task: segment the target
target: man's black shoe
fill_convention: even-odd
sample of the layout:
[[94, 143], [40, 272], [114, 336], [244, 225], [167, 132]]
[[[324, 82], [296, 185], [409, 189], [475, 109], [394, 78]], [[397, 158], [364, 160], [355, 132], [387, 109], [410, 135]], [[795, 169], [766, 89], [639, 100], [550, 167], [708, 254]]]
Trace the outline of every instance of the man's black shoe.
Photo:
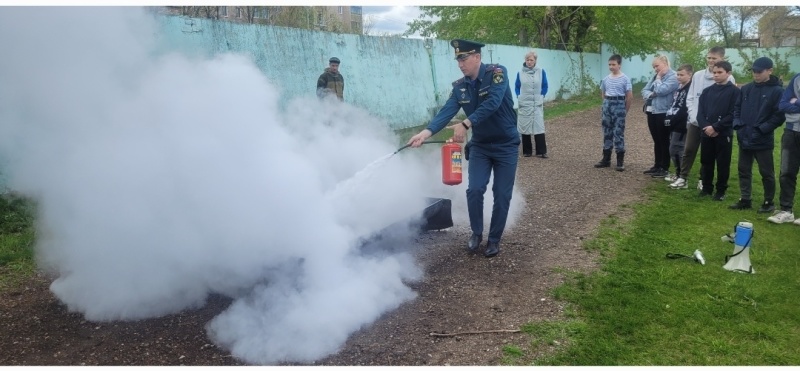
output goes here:
[[703, 190], [702, 190], [698, 192], [698, 197], [704, 197], [711, 196], [712, 194], [711, 192], [707, 192]]
[[656, 172], [660, 170], [660, 168], [654, 166], [649, 169], [644, 171], [643, 173], [646, 174], [651, 174]]
[[769, 201], [765, 201], [762, 205], [757, 211], [757, 213], [770, 213], [774, 212], [775, 208], [775, 206], [773, 202]]
[[651, 177], [656, 178], [664, 178], [668, 175], [670, 175], [669, 171], [662, 169], [659, 168], [656, 172], [650, 173]]
[[480, 246], [480, 245], [482, 241], [482, 235], [473, 234], [468, 241], [467, 250], [471, 252], [476, 252]]
[[549, 157], [547, 153], [543, 153], [545, 154], [541, 154], [540, 157], [544, 159], [550, 158]]
[[484, 253], [484, 257], [490, 258], [495, 256], [499, 254], [500, 250], [499, 246], [499, 242], [487, 242], [487, 247]]
[[714, 201], [723, 201], [725, 197], [725, 194], [723, 193], [718, 192], [716, 193], [715, 193], [712, 199]]
[[750, 209], [752, 208], [752, 204], [751, 200], [739, 199], [736, 203], [729, 206], [730, 209], [739, 210]]

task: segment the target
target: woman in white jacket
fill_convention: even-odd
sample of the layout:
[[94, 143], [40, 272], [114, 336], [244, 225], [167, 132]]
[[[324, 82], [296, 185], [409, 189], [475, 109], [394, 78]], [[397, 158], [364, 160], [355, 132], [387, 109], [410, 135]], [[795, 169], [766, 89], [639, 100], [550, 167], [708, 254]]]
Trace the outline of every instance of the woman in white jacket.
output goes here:
[[545, 136], [545, 129], [543, 117], [543, 103], [548, 87], [545, 71], [536, 64], [538, 57], [536, 52], [531, 51], [525, 54], [525, 61], [520, 72], [518, 72], [515, 84], [515, 91], [518, 101], [518, 131], [520, 131], [523, 156], [531, 157], [533, 153], [533, 148], [531, 140], [533, 134], [535, 145], [535, 154], [543, 158], [548, 158]]

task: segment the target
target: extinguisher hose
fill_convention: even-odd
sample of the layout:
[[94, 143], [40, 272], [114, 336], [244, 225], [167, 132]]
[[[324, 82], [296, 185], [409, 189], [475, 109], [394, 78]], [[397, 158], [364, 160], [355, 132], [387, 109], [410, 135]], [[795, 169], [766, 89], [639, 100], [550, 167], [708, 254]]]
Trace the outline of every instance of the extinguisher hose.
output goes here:
[[[439, 144], [443, 143], [447, 143], [447, 141], [443, 140], [436, 140], [434, 141], [426, 141], [421, 143], [424, 144], [435, 144], [439, 143]], [[411, 144], [404, 145], [406, 146], [401, 147], [394, 152], [394, 154], [395, 154], [411, 146]]]

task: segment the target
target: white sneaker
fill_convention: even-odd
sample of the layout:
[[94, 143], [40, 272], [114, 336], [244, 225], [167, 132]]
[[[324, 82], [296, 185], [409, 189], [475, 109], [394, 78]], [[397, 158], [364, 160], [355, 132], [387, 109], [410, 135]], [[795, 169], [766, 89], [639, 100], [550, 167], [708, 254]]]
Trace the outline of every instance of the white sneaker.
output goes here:
[[793, 212], [785, 211], [781, 210], [776, 212], [775, 214], [766, 219], [773, 223], [780, 224], [790, 222], [794, 222], [795, 220]]
[[700, 192], [701, 190], [702, 192], [703, 188], [702, 180], [698, 180], [697, 188]]
[[685, 179], [681, 178], [677, 178], [674, 182], [669, 185], [671, 189], [687, 189], [688, 185]]
[[793, 224], [800, 226], [800, 218], [799, 218], [795, 220], [794, 220]]
[[663, 179], [666, 181], [671, 183], [674, 182], [678, 179], [678, 177], [677, 175], [669, 174]]

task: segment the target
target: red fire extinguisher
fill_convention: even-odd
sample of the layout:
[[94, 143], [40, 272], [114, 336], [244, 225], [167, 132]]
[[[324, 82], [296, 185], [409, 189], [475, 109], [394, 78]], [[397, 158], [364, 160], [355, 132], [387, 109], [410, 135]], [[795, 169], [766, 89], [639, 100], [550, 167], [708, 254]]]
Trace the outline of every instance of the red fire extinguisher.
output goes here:
[[442, 148], [442, 180], [445, 185], [456, 185], [462, 183], [462, 150], [459, 144], [452, 142], [447, 142]]

